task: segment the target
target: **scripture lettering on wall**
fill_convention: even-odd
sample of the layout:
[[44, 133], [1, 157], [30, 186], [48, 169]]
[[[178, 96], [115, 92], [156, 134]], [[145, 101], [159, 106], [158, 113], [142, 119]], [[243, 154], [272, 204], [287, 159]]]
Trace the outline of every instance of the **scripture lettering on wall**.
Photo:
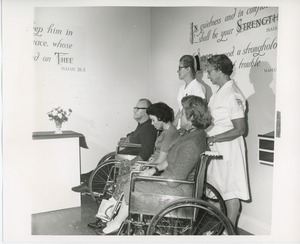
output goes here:
[[[217, 50], [222, 49], [222, 52], [231, 58], [237, 68], [241, 69], [246, 68], [256, 67], [260, 65], [262, 57], [268, 52], [276, 49], [278, 45], [277, 42], [277, 34], [278, 12], [270, 11], [269, 7], [252, 7], [248, 8], [230, 8], [230, 13], [218, 16], [212, 15], [208, 20], [203, 23], [196, 23], [192, 22], [190, 25], [190, 44], [198, 46], [198, 54], [201, 49], [201, 59], [204, 61], [211, 56], [221, 51], [215, 52], [211, 50], [202, 55], [205, 50], [206, 43], [213, 43]], [[276, 71], [275, 67], [272, 71]], [[255, 35], [255, 32], [260, 34]]]
[[54, 23], [44, 24], [38, 24], [34, 23], [33, 30], [33, 39], [34, 53], [33, 60], [37, 63], [45, 65], [46, 64], [53, 65], [62, 71], [85, 72], [86, 68], [81, 64], [82, 60], [80, 55], [81, 51], [80, 42], [76, 32], [71, 28], [65, 28], [58, 26]]

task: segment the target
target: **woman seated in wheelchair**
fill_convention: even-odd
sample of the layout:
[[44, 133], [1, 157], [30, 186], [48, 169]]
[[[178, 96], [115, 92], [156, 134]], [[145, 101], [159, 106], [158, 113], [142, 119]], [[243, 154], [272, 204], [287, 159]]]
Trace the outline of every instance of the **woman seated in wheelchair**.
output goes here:
[[[200, 160], [201, 154], [207, 149], [206, 138], [206, 134], [204, 130], [211, 124], [211, 117], [205, 100], [196, 96], [187, 96], [182, 99], [183, 110], [181, 116], [181, 127], [186, 131], [175, 142], [167, 154], [165, 160], [154, 168], [148, 170], [147, 174], [153, 175], [155, 172], [165, 170], [159, 177], [170, 179], [189, 180], [193, 173], [196, 163]], [[135, 191], [142, 192], [150, 192], [154, 194], [190, 197], [192, 196], [192, 190], [191, 186], [185, 184], [145, 182], [137, 182], [135, 186]], [[128, 215], [128, 208], [129, 198], [130, 182], [127, 182], [124, 186], [124, 198], [117, 216], [112, 220], [108, 222], [105, 228], [97, 234], [111, 234], [117, 232], [121, 225]], [[150, 199], [144, 199], [145, 203]]]
[[[159, 165], [165, 162], [168, 152], [174, 143], [179, 137], [179, 133], [176, 128], [172, 123], [174, 119], [174, 113], [173, 109], [163, 102], [158, 102], [160, 103], [155, 103], [148, 107], [146, 111], [152, 121], [153, 126], [160, 132], [158, 136], [155, 143], [155, 149], [154, 153], [151, 157], [148, 162], [142, 162], [132, 165], [131, 161], [127, 160], [123, 160], [120, 165], [119, 172], [117, 179], [115, 190], [112, 197], [107, 200], [102, 200], [102, 201], [97, 214], [96, 217], [104, 221], [108, 219], [112, 213], [114, 207], [118, 202], [123, 193], [123, 186], [129, 181], [130, 177], [130, 172], [133, 170], [141, 170], [141, 168], [144, 164]], [[89, 227], [96, 228], [100, 227], [104, 224], [98, 220], [94, 223], [87, 224]], [[149, 169], [150, 170], [145, 169], [141, 174], [146, 176], [150, 176], [154, 174], [153, 170]]]
[[[145, 163], [150, 164], [159, 164], [165, 161], [167, 154], [174, 142], [179, 136], [179, 133], [176, 128], [172, 123], [174, 119], [174, 113], [173, 109], [163, 102], [158, 102], [160, 103], [155, 103], [148, 107], [146, 111], [152, 121], [153, 126], [156, 128], [159, 133], [155, 143], [154, 151], [153, 155], [149, 158], [148, 162], [141, 161], [132, 165], [132, 162], [128, 160], [123, 160], [120, 169], [119, 176], [125, 175], [129, 174], [132, 170], [140, 170]], [[122, 160], [122, 155], [116, 157], [117, 159]], [[145, 172], [148, 176], [150, 172]]]

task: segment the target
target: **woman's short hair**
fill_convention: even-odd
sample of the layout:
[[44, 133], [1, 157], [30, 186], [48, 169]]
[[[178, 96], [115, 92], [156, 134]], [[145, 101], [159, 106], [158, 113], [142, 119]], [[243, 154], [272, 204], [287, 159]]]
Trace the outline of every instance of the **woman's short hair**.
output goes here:
[[184, 55], [180, 58], [179, 62], [182, 63], [183, 66], [187, 68], [188, 67], [190, 67], [192, 73], [194, 76], [196, 72], [195, 67], [195, 61], [194, 56], [190, 55]]
[[157, 117], [159, 121], [162, 121], [166, 123], [171, 122], [173, 122], [174, 118], [174, 112], [172, 108], [171, 108], [166, 104], [162, 102], [158, 102], [153, 104], [147, 108], [146, 112], [148, 115], [152, 115]]
[[212, 118], [209, 111], [206, 100], [198, 96], [190, 95], [189, 95], [182, 98], [181, 102], [183, 106], [184, 111], [188, 120], [192, 121], [192, 125], [199, 129], [205, 129], [209, 127], [212, 121]]
[[216, 54], [218, 55], [213, 55], [213, 56], [207, 59], [207, 61], [208, 65], [212, 66], [214, 69], [219, 70], [220, 70], [225, 74], [229, 76], [232, 74], [233, 70], [233, 66], [234, 66], [231, 60], [224, 54]]

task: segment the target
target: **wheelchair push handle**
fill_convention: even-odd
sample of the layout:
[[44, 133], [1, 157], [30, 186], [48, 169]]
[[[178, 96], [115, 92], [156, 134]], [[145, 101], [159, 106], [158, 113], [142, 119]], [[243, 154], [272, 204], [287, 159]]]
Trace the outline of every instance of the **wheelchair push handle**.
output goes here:
[[220, 156], [219, 152], [215, 151], [206, 151], [201, 154], [204, 156]]

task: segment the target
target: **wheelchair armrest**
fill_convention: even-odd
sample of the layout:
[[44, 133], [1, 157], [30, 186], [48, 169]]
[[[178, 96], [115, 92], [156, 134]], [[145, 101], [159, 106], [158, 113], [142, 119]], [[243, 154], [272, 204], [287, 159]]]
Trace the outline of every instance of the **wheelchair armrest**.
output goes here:
[[143, 170], [147, 168], [152, 168], [157, 166], [157, 164], [145, 164], [140, 168]]
[[130, 147], [137, 148], [141, 148], [141, 144], [132, 143], [124, 141], [119, 141], [118, 144], [119, 147]]
[[133, 177], [133, 174], [139, 173], [141, 172], [132, 172], [131, 175], [131, 181], [133, 185], [134, 185], [136, 181], [147, 181], [158, 182], [173, 183], [188, 184], [192, 185], [195, 184], [194, 181], [181, 180], [173, 179], [168, 179], [159, 177], [151, 176], [142, 176], [136, 175], [138, 176]]
[[158, 182], [173, 183], [186, 184], [193, 185], [196, 183], [193, 181], [182, 180], [170, 179], [163, 178], [156, 176], [140, 176], [140, 171], [132, 171], [130, 174], [130, 192], [133, 192], [136, 181], [141, 181]]
[[140, 160], [135, 162], [138, 162], [136, 163], [143, 164], [144, 165], [148, 163], [148, 161], [144, 161]]

